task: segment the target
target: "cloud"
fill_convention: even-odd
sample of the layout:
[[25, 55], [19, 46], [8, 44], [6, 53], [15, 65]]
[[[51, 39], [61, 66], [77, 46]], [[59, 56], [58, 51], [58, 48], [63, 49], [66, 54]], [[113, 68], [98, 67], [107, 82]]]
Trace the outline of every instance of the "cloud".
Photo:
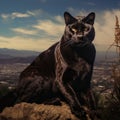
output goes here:
[[31, 16], [32, 15], [28, 13], [24, 13], [14, 12], [10, 14], [1, 14], [1, 17], [4, 19], [8, 19], [8, 18], [12, 19], [19, 18], [27, 18]]
[[30, 17], [39, 15], [43, 13], [43, 11], [39, 9], [30, 11], [29, 10], [24, 13], [18, 12], [14, 12], [7, 14], [3, 13], [1, 14], [1, 18], [6, 20], [9, 19], [23, 18], [29, 18]]
[[56, 16], [55, 19], [57, 21], [49, 20], [51, 19], [39, 20], [38, 23], [35, 25], [32, 26], [37, 29], [42, 31], [49, 36], [58, 37], [58, 36], [63, 34], [64, 29], [64, 25], [62, 20], [60, 16]]
[[[12, 48], [22, 50], [30, 50], [39, 51], [43, 51], [43, 50], [48, 48], [49, 47], [53, 44], [55, 43], [50, 39], [46, 38], [47, 39], [37, 39], [22, 37], [18, 36], [10, 37], [0, 36], [0, 42], [0, 48], [10, 48], [10, 49]], [[2, 41], [7, 41], [3, 43], [4, 42], [1, 42]]]
[[13, 12], [11, 15], [12, 19], [19, 18], [25, 18], [30, 17], [30, 14], [26, 13]]
[[37, 10], [33, 10], [29, 11], [28, 9], [27, 13], [32, 16], [38, 16], [42, 14], [42, 15], [46, 13], [44, 11], [40, 9], [35, 9]]
[[99, 45], [109, 45], [113, 43], [114, 41], [114, 36], [115, 20], [115, 16], [116, 14], [119, 18], [120, 21], [120, 15], [119, 17], [120, 13], [120, 10], [113, 10], [111, 11], [105, 11], [101, 13], [98, 13], [97, 18], [95, 23], [96, 35], [95, 43]]
[[60, 24], [64, 25], [65, 21], [64, 23], [64, 18], [60, 16], [55, 16], [54, 19], [58, 24]]
[[0, 39], [0, 44], [3, 43], [1, 44], [6, 43], [4, 44], [8, 43], [8, 41], [4, 39]]
[[[24, 14], [27, 14], [31, 16], [37, 16], [41, 14], [44, 16], [44, 17], [42, 18], [37, 18], [37, 22], [33, 24], [33, 23], [28, 27], [32, 29], [26, 29], [24, 25], [23, 29], [22, 26], [21, 26], [17, 28], [12, 28], [12, 31], [14, 31], [13, 37], [9, 37], [1, 36], [0, 39], [0, 47], [15, 48], [15, 49], [42, 50], [47, 49], [50, 45], [54, 44], [56, 41], [60, 40], [64, 32], [65, 25], [63, 16], [53, 16], [49, 14], [47, 15], [45, 16], [44, 15], [42, 10], [35, 10], [33, 11], [28, 11]], [[98, 50], [102, 50], [106, 51], [106, 50], [110, 44], [111, 45], [114, 41], [114, 37], [115, 19], [115, 15], [117, 15], [120, 21], [120, 9], [115, 9], [113, 10], [108, 10], [104, 11], [96, 12], [96, 17], [94, 27], [95, 27], [96, 35], [94, 42]], [[83, 10], [82, 11], [74, 9], [75, 8], [70, 8], [70, 13], [74, 16], [80, 15], [85, 16], [89, 14], [91, 12]], [[16, 33], [24, 34], [26, 35], [24, 39], [24, 37], [18, 36], [20, 34], [14, 34]], [[31, 36], [31, 39], [29, 35], [34, 35], [36, 36]], [[2, 16], [5, 18], [6, 20], [6, 16]], [[9, 44], [7, 43], [8, 41], [9, 43]], [[17, 14], [16, 16], [18, 17]], [[46, 20], [46, 17], [47, 16], [47, 18]], [[2, 42], [5, 41], [7, 42]], [[22, 15], [21, 16], [22, 18]]]
[[[119, 18], [120, 21], [120, 11], [119, 9], [115, 9], [113, 10], [108, 10], [104, 11], [96, 12], [96, 17], [94, 26], [95, 28], [96, 34], [94, 42], [98, 50], [101, 50], [106, 51], [106, 50], [109, 46], [110, 45], [114, 42], [114, 36], [115, 20], [115, 16], [116, 14]], [[36, 28], [43, 31], [48, 34], [52, 36], [62, 36], [64, 29], [64, 25], [65, 27], [63, 17], [59, 16], [55, 16], [54, 19], [58, 22], [55, 22], [49, 19], [45, 20], [39, 20], [37, 24], [33, 26]], [[72, 12], [75, 12], [75, 16], [77, 15], [86, 16], [91, 12], [84, 11], [86, 10], [81, 11], [75, 10], [77, 11], [76, 13], [74, 8], [73, 10], [71, 7]], [[77, 13], [79, 14], [76, 14]], [[74, 17], [74, 14], [73, 15]]]
[[8, 19], [9, 15], [7, 14], [1, 14], [1, 17], [4, 19]]
[[22, 28], [12, 28], [12, 31], [22, 34], [29, 35], [36, 35], [37, 33], [38, 32], [34, 30], [30, 30]]

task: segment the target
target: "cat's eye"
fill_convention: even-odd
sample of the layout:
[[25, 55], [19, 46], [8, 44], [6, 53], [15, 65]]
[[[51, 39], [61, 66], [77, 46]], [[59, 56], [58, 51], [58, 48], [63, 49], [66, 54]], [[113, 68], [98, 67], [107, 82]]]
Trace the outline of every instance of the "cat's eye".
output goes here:
[[84, 31], [89, 31], [89, 28], [87, 27], [85, 27]]
[[77, 31], [75, 28], [71, 28], [71, 29], [75, 34]]

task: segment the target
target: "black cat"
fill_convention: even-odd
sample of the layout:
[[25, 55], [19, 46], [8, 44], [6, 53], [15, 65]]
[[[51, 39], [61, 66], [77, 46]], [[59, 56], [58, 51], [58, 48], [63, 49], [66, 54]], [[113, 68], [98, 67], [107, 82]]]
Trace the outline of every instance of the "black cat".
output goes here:
[[[66, 25], [64, 33], [60, 41], [56, 43], [48, 49], [40, 54], [25, 70], [21, 73], [19, 82], [15, 92], [13, 92], [13, 96], [17, 96], [12, 98], [13, 99], [11, 103], [14, 104], [20, 102], [30, 102], [30, 103], [34, 102], [38, 103], [55, 104], [59, 103], [59, 99], [65, 101], [70, 106], [71, 110], [75, 115], [79, 117], [83, 114], [82, 105], [86, 104], [84, 100], [86, 100], [81, 96], [90, 93], [90, 84], [92, 75], [93, 67], [95, 56], [95, 48], [92, 42], [94, 39], [95, 35], [95, 31], [93, 26], [95, 17], [95, 13], [92, 12], [85, 17], [76, 17], [76, 18], [72, 16], [67, 12], [65, 12], [64, 15], [65, 23]], [[2, 107], [1, 108], [5, 105], [5, 101]]]

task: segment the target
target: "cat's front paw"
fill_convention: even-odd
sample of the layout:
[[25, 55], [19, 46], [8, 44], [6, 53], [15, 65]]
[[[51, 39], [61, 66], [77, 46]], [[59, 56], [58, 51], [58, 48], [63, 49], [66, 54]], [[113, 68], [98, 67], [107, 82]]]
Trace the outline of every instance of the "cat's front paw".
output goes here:
[[89, 115], [86, 110], [82, 107], [80, 107], [78, 111], [78, 107], [76, 110], [76, 108], [72, 109], [72, 113], [77, 117], [83, 120], [91, 120], [90, 116]]

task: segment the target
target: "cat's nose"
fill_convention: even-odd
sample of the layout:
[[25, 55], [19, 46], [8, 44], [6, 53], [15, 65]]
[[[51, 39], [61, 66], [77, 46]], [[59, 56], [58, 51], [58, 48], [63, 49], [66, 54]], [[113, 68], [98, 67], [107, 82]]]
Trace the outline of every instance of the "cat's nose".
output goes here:
[[78, 36], [83, 36], [84, 34], [84, 32], [80, 30], [77, 31]]
[[81, 35], [82, 36], [78, 36], [78, 40], [83, 40], [83, 36]]

